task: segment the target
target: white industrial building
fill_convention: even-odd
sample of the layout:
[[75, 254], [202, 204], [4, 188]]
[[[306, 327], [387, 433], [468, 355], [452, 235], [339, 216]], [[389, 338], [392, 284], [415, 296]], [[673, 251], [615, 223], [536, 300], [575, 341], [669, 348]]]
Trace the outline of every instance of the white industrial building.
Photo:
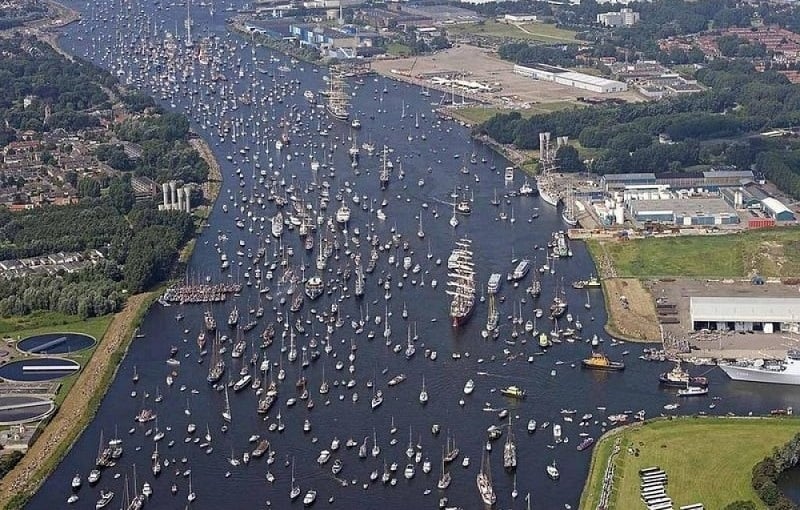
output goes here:
[[800, 316], [800, 298], [738, 297], [729, 297], [690, 297], [690, 319], [693, 330], [706, 329], [724, 331], [754, 331], [766, 333], [791, 332], [797, 332]]
[[515, 65], [513, 70], [517, 74], [539, 80], [552, 82], [596, 93], [607, 93], [622, 92], [627, 90], [627, 84], [617, 81], [581, 73], [545, 64], [536, 63], [524, 66], [520, 65]]
[[631, 27], [638, 23], [640, 19], [640, 13], [628, 8], [622, 8], [620, 11], [603, 13], [598, 14], [596, 18], [597, 23], [609, 27]]

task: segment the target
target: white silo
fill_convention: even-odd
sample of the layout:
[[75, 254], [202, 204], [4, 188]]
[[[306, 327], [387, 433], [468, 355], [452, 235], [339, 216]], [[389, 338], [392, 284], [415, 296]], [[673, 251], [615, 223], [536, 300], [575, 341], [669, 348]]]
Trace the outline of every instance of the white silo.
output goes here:
[[625, 215], [624, 213], [624, 209], [622, 205], [623, 204], [618, 204], [614, 210], [614, 214], [616, 223], [620, 225], [624, 224]]
[[163, 183], [162, 186], [163, 202], [163, 206], [164, 210], [169, 209], [169, 186], [167, 183]]
[[179, 189], [177, 193], [177, 203], [175, 208], [174, 209], [178, 211], [182, 211], [184, 207], [183, 204], [183, 199], [184, 195], [182, 191], [182, 190]]
[[174, 181], [170, 181], [169, 183], [171, 194], [171, 204], [170, 209], [175, 209], [177, 204], [177, 183]]
[[184, 206], [185, 204], [185, 212], [190, 213], [191, 211], [191, 187], [187, 186], [183, 186], [183, 191], [185, 195]]

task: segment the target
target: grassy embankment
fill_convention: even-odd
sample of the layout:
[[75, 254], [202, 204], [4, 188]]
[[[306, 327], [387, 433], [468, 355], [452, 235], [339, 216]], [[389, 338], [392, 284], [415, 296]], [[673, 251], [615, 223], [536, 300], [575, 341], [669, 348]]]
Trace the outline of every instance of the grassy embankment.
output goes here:
[[514, 24], [489, 20], [482, 23], [449, 25], [447, 29], [448, 35], [471, 35], [504, 39], [514, 39], [534, 41], [549, 43], [564, 43], [575, 42], [575, 36], [576, 32], [558, 28], [554, 25], [541, 23], [526, 23]]
[[[656, 465], [667, 472], [669, 480], [666, 491], [676, 507], [700, 502], [710, 509], [721, 509], [736, 500], [753, 501], [759, 509], [766, 508], [751, 487], [751, 473], [753, 466], [771, 453], [773, 449], [786, 443], [800, 430], [800, 421], [792, 418], [702, 418], [693, 417], [674, 420], [658, 420], [613, 431], [603, 438], [595, 448], [589, 475], [581, 499], [580, 510], [594, 510], [597, 505], [607, 462], [616, 437], [622, 437], [621, 450], [614, 460], [616, 469], [610, 508], [643, 508], [639, 495], [639, 469]], [[638, 449], [638, 456], [629, 453], [628, 448]]]
[[[114, 377], [118, 366], [133, 337], [134, 332], [152, 302], [158, 295], [158, 291], [134, 295], [129, 298], [123, 310], [113, 316], [88, 321], [42, 325], [18, 333], [22, 336], [38, 332], [55, 331], [80, 331], [95, 335], [101, 340], [93, 350], [78, 354], [87, 360], [80, 373], [66, 380], [58, 397], [61, 404], [29, 451], [16, 467], [0, 481], [0, 508], [12, 510], [21, 509], [34, 492], [56, 467], [91, 420]], [[27, 318], [16, 319], [19, 323]], [[12, 323], [4, 321], [6, 327]]]
[[611, 258], [618, 276], [641, 278], [676, 277], [717, 278], [747, 277], [754, 273], [767, 277], [785, 277], [800, 275], [800, 232], [797, 228], [787, 227], [743, 232], [738, 234], [637, 239], [628, 241], [589, 241], [589, 246], [596, 258], [604, 252]]

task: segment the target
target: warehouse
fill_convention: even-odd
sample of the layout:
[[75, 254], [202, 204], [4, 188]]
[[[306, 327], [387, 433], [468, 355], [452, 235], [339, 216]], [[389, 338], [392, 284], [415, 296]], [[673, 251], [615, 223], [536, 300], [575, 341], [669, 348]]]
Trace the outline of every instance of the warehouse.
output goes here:
[[724, 331], [753, 331], [767, 333], [773, 333], [793, 331], [797, 331], [797, 324], [800, 317], [800, 298], [777, 298], [755, 297], [690, 297], [690, 317], [692, 329], [696, 331], [704, 329]]
[[795, 215], [780, 201], [772, 197], [767, 197], [761, 201], [764, 212], [777, 221], [795, 221]]
[[734, 225], [739, 223], [739, 217], [735, 212], [722, 198], [670, 198], [657, 200], [626, 200], [626, 205], [632, 218], [637, 222], [641, 223], [652, 222], [680, 226], [705, 226]]
[[576, 72], [561, 68], [545, 64], [536, 63], [524, 66], [518, 65], [514, 65], [514, 73], [524, 76], [543, 81], [548, 81], [596, 93], [606, 93], [623, 92], [627, 90], [627, 84], [617, 81]]

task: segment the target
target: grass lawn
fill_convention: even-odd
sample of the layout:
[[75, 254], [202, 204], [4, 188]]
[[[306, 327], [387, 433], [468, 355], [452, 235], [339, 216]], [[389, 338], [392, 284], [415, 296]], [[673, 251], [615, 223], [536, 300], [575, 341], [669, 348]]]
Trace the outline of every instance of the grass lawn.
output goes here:
[[[707, 508], [719, 509], [736, 500], [752, 501], [760, 508], [766, 508], [751, 487], [751, 473], [753, 466], [771, 453], [773, 449], [786, 443], [800, 431], [800, 421], [790, 418], [740, 419], [720, 418], [686, 418], [674, 420], [661, 420], [629, 428], [605, 437], [597, 446], [593, 454], [591, 471], [581, 499], [580, 510], [592, 510], [596, 508], [603, 476], [609, 455], [616, 437], [622, 437], [621, 450], [615, 459], [616, 467], [613, 494], [608, 508], [641, 509], [639, 469], [654, 466], [662, 468], [668, 475], [667, 495], [673, 500], [674, 507], [701, 502]], [[638, 450], [638, 457], [628, 452], [629, 446]]]
[[406, 57], [411, 56], [411, 49], [406, 45], [394, 42], [387, 44], [386, 50], [387, 54], [395, 56]]
[[532, 104], [529, 108], [515, 109], [509, 109], [497, 107], [485, 106], [475, 106], [459, 108], [455, 108], [451, 110], [452, 114], [467, 121], [472, 124], [479, 124], [485, 122], [495, 115], [516, 112], [520, 113], [523, 118], [527, 118], [537, 114], [549, 113], [578, 105], [578, 103], [570, 101], [557, 101], [553, 102]]
[[[668, 276], [722, 278], [748, 276], [754, 271], [765, 277], [776, 277], [795, 276], [800, 274], [800, 230], [788, 227], [744, 232], [737, 234], [706, 236], [690, 236], [640, 239], [628, 241], [615, 241], [605, 242], [606, 250], [613, 260], [619, 276], [646, 278]], [[589, 248], [597, 253], [600, 241], [589, 241]]]
[[558, 28], [554, 25], [541, 23], [513, 24], [503, 23], [492, 20], [488, 20], [483, 23], [450, 25], [446, 28], [449, 34], [468, 34], [482, 36], [502, 38], [510, 38], [553, 43], [574, 42], [576, 32]]

